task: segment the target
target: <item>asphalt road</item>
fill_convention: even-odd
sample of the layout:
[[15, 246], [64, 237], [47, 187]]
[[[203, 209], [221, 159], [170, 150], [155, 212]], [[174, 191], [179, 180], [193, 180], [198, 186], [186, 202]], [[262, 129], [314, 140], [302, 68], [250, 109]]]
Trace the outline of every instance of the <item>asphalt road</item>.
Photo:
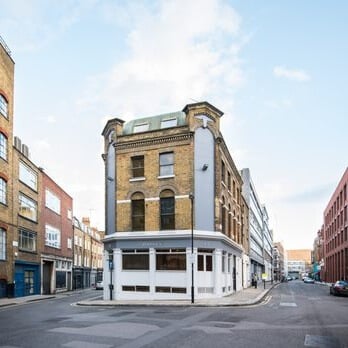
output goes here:
[[241, 347], [245, 348], [274, 347], [321, 347], [329, 348], [348, 347], [348, 298], [330, 296], [328, 287], [316, 284], [305, 284], [300, 281], [291, 281], [280, 285], [273, 289], [263, 303], [257, 306], [220, 308], [183, 307], [82, 307], [74, 305], [75, 302], [102, 294], [98, 291], [89, 290], [58, 298], [11, 307], [0, 308], [0, 348], [28, 347], [33, 348], [61, 347], [80, 348], [103, 348], [120, 347], [124, 348], [149, 347], [165, 348], [170, 347], [210, 347]]

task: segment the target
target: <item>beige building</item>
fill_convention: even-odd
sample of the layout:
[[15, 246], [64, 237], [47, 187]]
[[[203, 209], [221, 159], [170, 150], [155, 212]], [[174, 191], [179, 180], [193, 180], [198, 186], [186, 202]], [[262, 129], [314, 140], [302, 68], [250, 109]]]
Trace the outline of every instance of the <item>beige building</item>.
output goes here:
[[97, 281], [102, 280], [103, 266], [103, 254], [104, 250], [102, 240], [105, 234], [94, 227], [91, 227], [89, 218], [85, 217], [80, 221], [74, 217], [73, 220], [74, 238], [73, 243], [73, 289], [87, 288], [95, 285]]
[[220, 119], [223, 113], [207, 101], [188, 105], [181, 111], [133, 120], [126, 123], [119, 119], [108, 120], [103, 132], [105, 147], [103, 157], [105, 162], [106, 208], [105, 267], [109, 270], [105, 272], [104, 298], [183, 298], [224, 296], [239, 290], [245, 285], [243, 281], [247, 274], [243, 256], [248, 249], [248, 208], [241, 194], [242, 180], [220, 131]]
[[288, 274], [294, 273], [298, 273], [300, 278], [302, 274], [303, 273], [310, 273], [312, 269], [312, 250], [310, 249], [295, 249], [293, 250], [287, 250], [287, 266]]

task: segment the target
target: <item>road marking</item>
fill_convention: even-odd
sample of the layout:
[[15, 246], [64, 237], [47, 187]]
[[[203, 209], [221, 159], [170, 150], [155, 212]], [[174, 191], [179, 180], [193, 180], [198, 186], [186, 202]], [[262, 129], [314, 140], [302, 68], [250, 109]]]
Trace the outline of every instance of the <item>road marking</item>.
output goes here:
[[114, 347], [111, 345], [94, 343], [83, 341], [71, 341], [71, 342], [64, 344], [62, 344], [62, 346], [70, 348], [109, 348]]
[[310, 335], [306, 334], [305, 339], [304, 346], [310, 347], [325, 348], [335, 348], [340, 347], [339, 341], [335, 337], [327, 336]]
[[297, 307], [297, 304], [296, 303], [286, 302], [282, 302], [278, 305], [286, 307]]

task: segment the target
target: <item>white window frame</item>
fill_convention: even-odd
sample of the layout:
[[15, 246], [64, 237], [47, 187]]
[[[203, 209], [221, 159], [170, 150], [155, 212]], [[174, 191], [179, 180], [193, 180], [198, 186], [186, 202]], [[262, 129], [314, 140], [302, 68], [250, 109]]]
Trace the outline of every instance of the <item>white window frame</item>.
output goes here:
[[169, 119], [161, 120], [161, 129], [166, 128], [176, 127], [177, 125], [177, 120], [176, 118], [173, 118]]
[[0, 132], [0, 157], [5, 160], [7, 160], [7, 151], [8, 139], [4, 133]]
[[142, 123], [140, 124], [134, 125], [133, 130], [134, 133], [138, 133], [148, 131], [149, 129], [149, 124], [147, 123]]
[[8, 118], [8, 103], [4, 96], [1, 93], [0, 95], [0, 114], [1, 114], [6, 118]]
[[37, 191], [38, 176], [36, 172], [33, 170], [27, 165], [24, 162], [20, 161], [19, 164], [19, 180], [23, 183], [28, 186], [35, 191]]
[[6, 231], [5, 229], [0, 227], [0, 260], [6, 260]]
[[7, 204], [7, 182], [4, 178], [0, 177], [0, 203], [1, 203], [5, 205]]
[[57, 228], [47, 224], [45, 226], [45, 245], [51, 247], [58, 249], [62, 248], [61, 247], [61, 231]]
[[59, 197], [46, 188], [45, 193], [45, 206], [59, 215], [61, 210], [60, 208], [61, 202]]
[[[37, 202], [36, 202], [30, 198], [20, 192], [19, 195], [19, 209], [18, 214], [25, 218], [26, 218], [33, 221], [37, 221], [38, 210], [37, 206]], [[21, 209], [29, 209], [27, 210], [31, 213], [32, 217], [28, 216], [30, 215], [25, 213], [26, 212], [21, 213]]]

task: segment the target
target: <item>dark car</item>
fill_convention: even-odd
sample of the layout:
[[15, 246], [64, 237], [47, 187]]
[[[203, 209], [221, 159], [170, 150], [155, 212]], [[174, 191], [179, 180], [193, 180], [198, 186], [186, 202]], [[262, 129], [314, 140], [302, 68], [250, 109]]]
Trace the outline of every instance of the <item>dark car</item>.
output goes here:
[[330, 286], [330, 294], [335, 295], [341, 295], [348, 296], [348, 281], [346, 281], [340, 280], [342, 281], [338, 281]]

